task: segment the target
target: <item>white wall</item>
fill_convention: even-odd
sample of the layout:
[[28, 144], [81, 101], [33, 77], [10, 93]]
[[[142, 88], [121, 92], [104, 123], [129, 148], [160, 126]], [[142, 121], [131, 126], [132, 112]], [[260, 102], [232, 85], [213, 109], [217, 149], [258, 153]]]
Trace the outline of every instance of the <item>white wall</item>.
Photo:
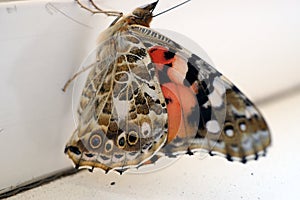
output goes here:
[[[67, 79], [75, 72], [86, 55], [93, 47], [98, 33], [110, 24], [112, 19], [101, 15], [93, 16], [81, 9], [71, 0], [63, 1], [22, 1], [0, 3], [0, 131], [0, 156], [1, 160], [0, 183], [0, 189], [15, 185], [39, 176], [70, 166], [70, 162], [63, 153], [64, 144], [70, 136], [74, 127], [71, 109], [71, 90], [64, 94], [61, 89]], [[152, 27], [174, 30], [188, 36], [204, 48], [219, 70], [224, 74], [254, 100], [261, 100], [274, 93], [299, 84], [300, 60], [299, 50], [300, 42], [300, 1], [287, 0], [243, 1], [234, 0], [220, 1], [202, 1], [194, 0], [188, 4], [154, 19]], [[119, 1], [115, 0], [100, 0], [101, 7], [115, 10], [128, 11], [141, 4], [138, 0]], [[162, 11], [180, 2], [161, 0], [157, 12]], [[143, 4], [152, 1], [143, 1]]]

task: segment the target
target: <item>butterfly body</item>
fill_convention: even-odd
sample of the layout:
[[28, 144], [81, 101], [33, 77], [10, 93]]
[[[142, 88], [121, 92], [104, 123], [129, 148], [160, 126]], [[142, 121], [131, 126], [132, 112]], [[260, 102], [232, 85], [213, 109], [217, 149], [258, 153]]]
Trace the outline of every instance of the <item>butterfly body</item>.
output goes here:
[[229, 160], [238, 160], [245, 162], [252, 157], [256, 159], [263, 152], [270, 143], [270, 134], [267, 126], [262, 116], [252, 103], [229, 81], [220, 73], [196, 55], [190, 52], [172, 40], [149, 28], [152, 17], [152, 12], [158, 2], [153, 3], [136, 9], [130, 14], [120, 19], [100, 35], [96, 61], [89, 74], [81, 96], [78, 112], [79, 119], [78, 126], [66, 147], [65, 151], [77, 166], [92, 167], [99, 167], [106, 171], [113, 169], [121, 171], [151, 163], [163, 156], [176, 157], [187, 153], [192, 154], [203, 150], [213, 154], [218, 153], [225, 156]]

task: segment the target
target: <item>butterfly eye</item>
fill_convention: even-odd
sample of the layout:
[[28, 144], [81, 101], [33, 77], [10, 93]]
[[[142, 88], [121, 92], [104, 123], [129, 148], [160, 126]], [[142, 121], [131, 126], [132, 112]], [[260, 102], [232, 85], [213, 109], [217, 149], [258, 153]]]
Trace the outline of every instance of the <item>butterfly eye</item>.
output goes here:
[[142, 16], [140, 16], [140, 13], [133, 13], [133, 18], [131, 19], [142, 19]]
[[227, 137], [233, 137], [235, 132], [234, 133], [234, 129], [233, 125], [229, 124], [225, 124], [224, 128], [224, 132]]
[[137, 143], [138, 139], [138, 135], [135, 131], [131, 131], [128, 135], [128, 141], [129, 145], [135, 145]]
[[101, 136], [98, 134], [96, 133], [92, 135], [89, 140], [89, 143], [92, 148], [95, 149], [99, 148], [101, 146], [102, 140]]

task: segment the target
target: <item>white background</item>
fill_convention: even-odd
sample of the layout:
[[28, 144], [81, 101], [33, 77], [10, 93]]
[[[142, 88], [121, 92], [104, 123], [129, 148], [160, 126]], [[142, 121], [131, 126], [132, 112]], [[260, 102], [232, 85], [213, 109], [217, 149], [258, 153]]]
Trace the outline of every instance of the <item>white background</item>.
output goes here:
[[[206, 1], [194, 0], [188, 4], [154, 19], [151, 27], [174, 30], [191, 38], [205, 49], [217, 68], [238, 86], [252, 99], [258, 102], [272, 130], [274, 142], [266, 158], [244, 165], [237, 163], [230, 163], [223, 159], [214, 157], [201, 160], [191, 157], [183, 158], [168, 168], [152, 174], [134, 175], [122, 175], [97, 173], [91, 174], [85, 172], [19, 195], [14, 198], [51, 199], [115, 199], [150, 198], [173, 199], [226, 199], [298, 199], [299, 195], [296, 190], [300, 177], [300, 163], [297, 146], [300, 139], [298, 132], [300, 98], [297, 94], [300, 83], [300, 52], [300, 2], [290, 0], [240, 1], [236, 0], [220, 1]], [[67, 79], [77, 70], [86, 55], [94, 46], [98, 33], [110, 24], [112, 19], [101, 15], [93, 16], [79, 8], [74, 1], [65, 1], [22, 1], [0, 4], [0, 144], [0, 189], [7, 188], [70, 166], [71, 162], [63, 153], [64, 145], [74, 129], [71, 108], [71, 88], [66, 94], [60, 91]], [[103, 0], [98, 3], [104, 8], [127, 12], [140, 5], [151, 1], [129, 0], [125, 1]], [[180, 1], [161, 0], [158, 6], [157, 12], [167, 9]], [[117, 185], [111, 186], [110, 181], [115, 181]]]

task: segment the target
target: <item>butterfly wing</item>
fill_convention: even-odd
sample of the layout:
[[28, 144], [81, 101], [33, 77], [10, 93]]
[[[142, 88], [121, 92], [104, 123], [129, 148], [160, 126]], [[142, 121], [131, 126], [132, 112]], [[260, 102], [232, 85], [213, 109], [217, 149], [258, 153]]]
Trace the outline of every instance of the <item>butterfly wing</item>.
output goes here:
[[82, 94], [78, 111], [79, 117], [78, 127], [66, 147], [66, 151], [77, 166], [86, 166], [99, 167], [107, 171], [111, 169], [126, 170], [124, 169], [139, 165], [149, 159], [164, 145], [167, 135], [167, 117], [166, 104], [159, 83], [155, 74], [155, 69], [143, 43], [136, 37], [129, 35], [125, 32], [121, 32], [101, 43], [96, 52], [98, 58], [89, 74]]
[[169, 131], [167, 144], [160, 151], [153, 160], [153, 162], [161, 156], [165, 155], [172, 157], [186, 153], [191, 154], [203, 151], [209, 152], [211, 156], [217, 154], [224, 156], [229, 160], [238, 160], [245, 163], [248, 159], [256, 159], [263, 154], [271, 142], [270, 132], [264, 119], [258, 110], [248, 98], [218, 71], [196, 55], [190, 52], [172, 40], [151, 29], [137, 25], [132, 25], [130, 30], [132, 35], [139, 38], [147, 48], [153, 63], [155, 63], [158, 77], [165, 97], [168, 104]]

